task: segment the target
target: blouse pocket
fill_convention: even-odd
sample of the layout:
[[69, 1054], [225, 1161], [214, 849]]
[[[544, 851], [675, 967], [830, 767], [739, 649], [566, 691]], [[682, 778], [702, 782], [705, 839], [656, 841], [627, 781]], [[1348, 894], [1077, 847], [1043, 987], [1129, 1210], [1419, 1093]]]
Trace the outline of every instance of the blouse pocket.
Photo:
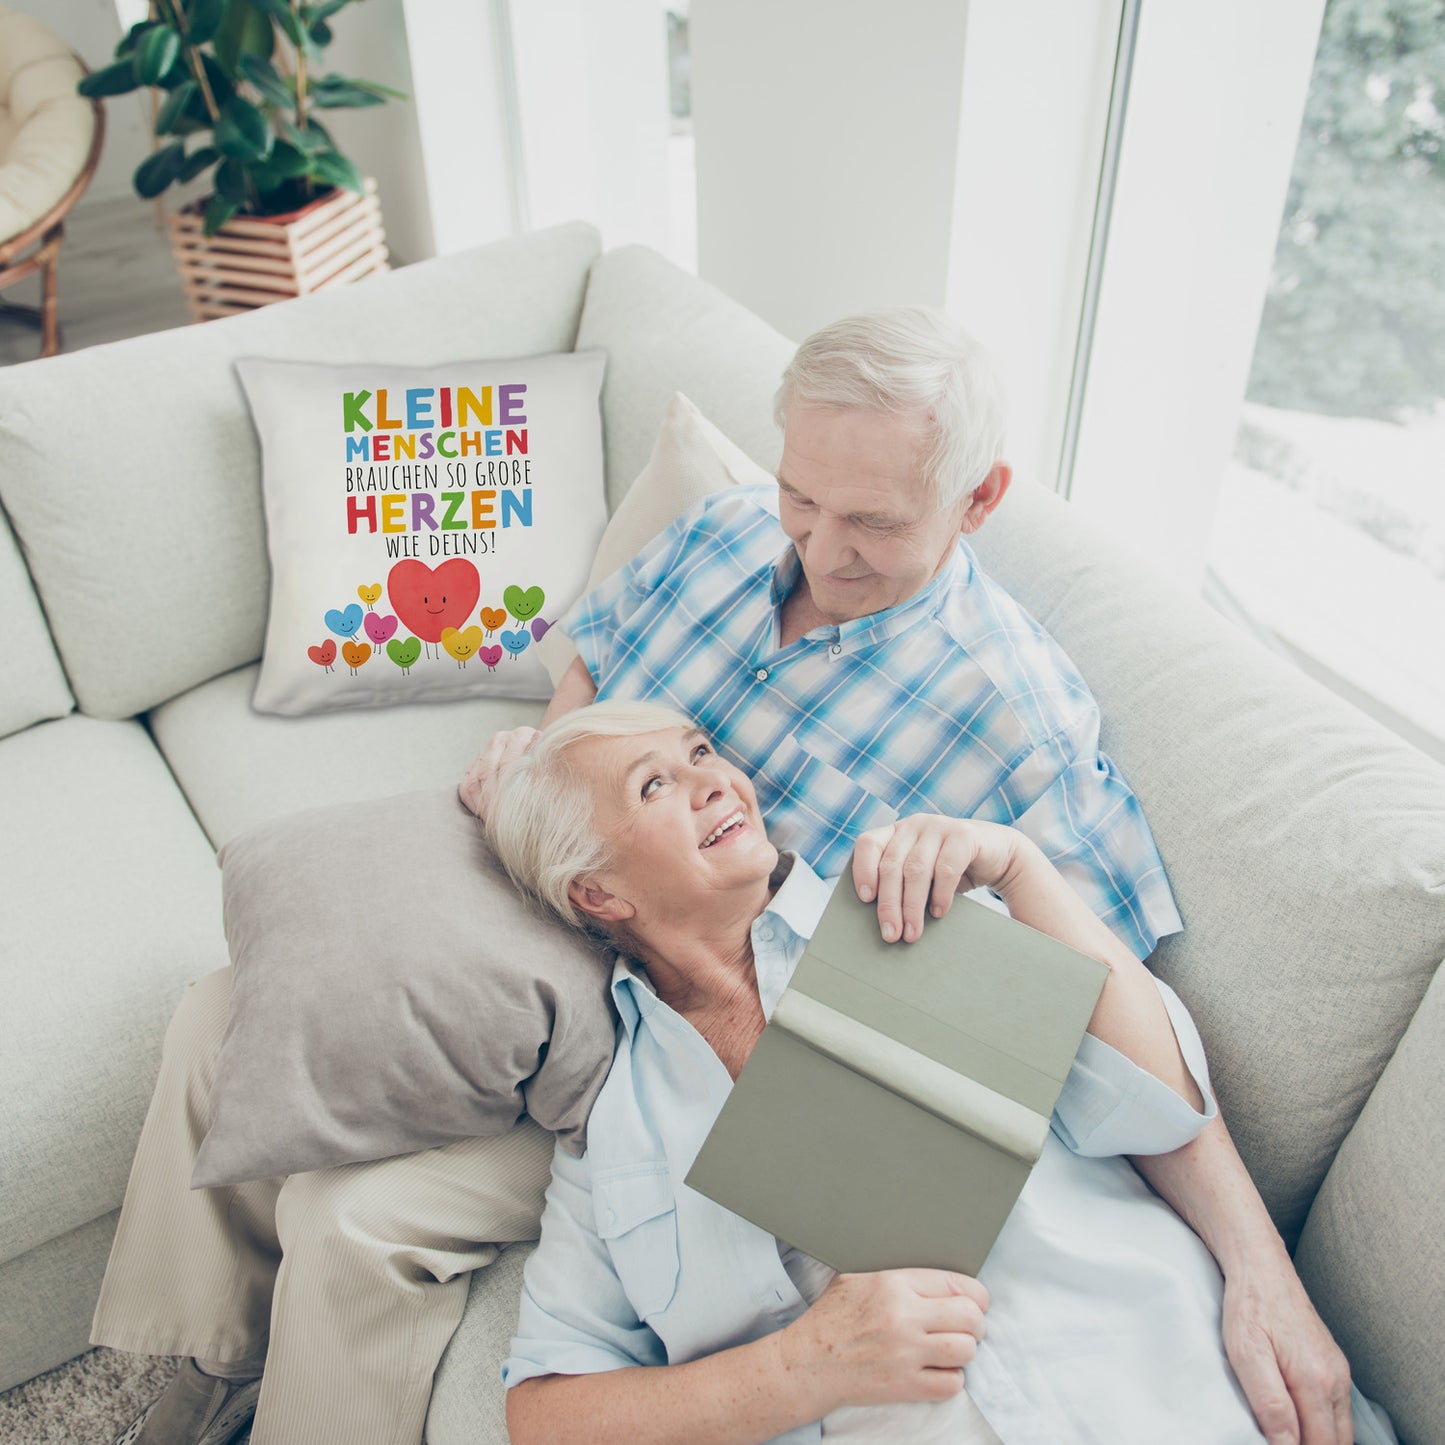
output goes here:
[[646, 1320], [666, 1309], [675, 1297], [679, 1274], [679, 1258], [676, 1200], [667, 1163], [662, 1162], [613, 1169], [595, 1178], [593, 1188], [597, 1231], [607, 1246], [620, 1281], [639, 1318]]

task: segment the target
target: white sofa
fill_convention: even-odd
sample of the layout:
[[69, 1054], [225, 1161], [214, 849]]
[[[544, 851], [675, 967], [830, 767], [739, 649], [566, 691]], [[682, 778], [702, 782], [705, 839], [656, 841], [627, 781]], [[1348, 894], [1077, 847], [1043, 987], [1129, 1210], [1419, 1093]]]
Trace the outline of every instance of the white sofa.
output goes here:
[[[230, 363], [234, 355], [427, 363], [592, 346], [610, 353], [604, 399], [609, 496], [614, 504], [644, 463], [669, 395], [680, 389], [765, 466], [779, 454], [769, 401], [791, 344], [743, 309], [639, 247], [599, 255], [595, 232], [578, 224], [424, 264], [315, 299], [0, 371], [0, 619], [0, 998], [0, 1388], [81, 1352], [167, 1018], [186, 982], [226, 962], [213, 848], [254, 823], [298, 808], [451, 782], [489, 731], [536, 717], [532, 703], [470, 703], [279, 719], [249, 709], [268, 601], [257, 442]], [[981, 561], [1060, 639], [1093, 687], [1105, 717], [1104, 745], [1133, 782], [1151, 821], [1187, 925], [1153, 960], [1197, 1015], [1226, 1117], [1315, 1299], [1351, 1357], [1361, 1387], [1388, 1407], [1407, 1442], [1445, 1440], [1445, 1077], [1445, 982], [1433, 981], [1445, 950], [1445, 772], [1272, 658], [1160, 578], [1147, 575], [1055, 498], [1024, 480], [977, 539]], [[498, 1378], [526, 1246], [475, 1277], [468, 1312], [439, 1373], [427, 1434], [434, 1443], [504, 1441]], [[380, 748], [395, 764], [385, 772], [356, 765]]]

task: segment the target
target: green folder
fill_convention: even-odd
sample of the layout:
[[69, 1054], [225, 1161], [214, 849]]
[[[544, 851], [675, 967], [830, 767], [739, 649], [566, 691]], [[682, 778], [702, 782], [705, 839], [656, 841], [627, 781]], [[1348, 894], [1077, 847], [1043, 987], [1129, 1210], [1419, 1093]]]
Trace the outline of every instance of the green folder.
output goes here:
[[847, 875], [836, 889], [810, 944], [685, 1180], [688, 1185], [841, 1272], [927, 1265], [976, 1275], [1042, 1150], [1052, 1113], [1109, 971], [1105, 965], [978, 902], [962, 897], [913, 944], [883, 944], [874, 907], [860, 902]]

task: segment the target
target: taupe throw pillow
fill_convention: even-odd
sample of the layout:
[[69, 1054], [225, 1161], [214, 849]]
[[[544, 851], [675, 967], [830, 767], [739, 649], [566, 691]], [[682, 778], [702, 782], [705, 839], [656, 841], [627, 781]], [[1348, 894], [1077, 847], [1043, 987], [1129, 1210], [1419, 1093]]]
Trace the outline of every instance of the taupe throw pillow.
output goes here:
[[230, 1019], [210, 1100], [211, 1118], [192, 1179], [193, 1187], [213, 1186], [386, 1157], [509, 1129], [524, 1111], [580, 1152], [588, 1112], [611, 1062], [615, 1023], [609, 992], [611, 957], [576, 932], [524, 905], [485, 841], [476, 821], [448, 789], [299, 813], [248, 831], [221, 849], [225, 926], [235, 972]]

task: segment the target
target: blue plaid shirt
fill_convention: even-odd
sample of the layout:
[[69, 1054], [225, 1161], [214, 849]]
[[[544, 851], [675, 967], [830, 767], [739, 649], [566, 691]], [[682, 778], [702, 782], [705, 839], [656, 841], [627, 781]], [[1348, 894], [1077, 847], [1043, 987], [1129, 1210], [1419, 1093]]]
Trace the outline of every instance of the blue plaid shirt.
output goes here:
[[816, 628], [785, 648], [779, 646], [781, 605], [801, 577], [801, 563], [778, 522], [775, 489], [760, 485], [717, 493], [683, 515], [628, 564], [580, 600], [562, 621], [598, 686], [598, 698], [645, 698], [669, 704], [707, 730], [720, 752], [753, 776], [772, 842], [797, 852], [823, 877], [843, 872], [857, 836], [868, 829], [920, 811], [1014, 824], [1036, 842], [1098, 914], [1141, 958], [1182, 925], [1139, 802], [1098, 744], [1099, 709], [1072, 663], [1040, 625], [982, 572], [964, 541], [945, 570], [916, 596], [888, 610], [841, 624]]

